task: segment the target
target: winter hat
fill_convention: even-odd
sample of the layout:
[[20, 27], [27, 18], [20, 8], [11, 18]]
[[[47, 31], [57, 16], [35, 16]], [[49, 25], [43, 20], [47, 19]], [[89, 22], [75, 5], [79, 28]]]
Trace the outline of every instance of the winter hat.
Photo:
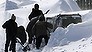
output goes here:
[[16, 20], [16, 18], [14, 14], [13, 13], [11, 19], [14, 20]]
[[36, 4], [35, 3], [34, 8], [38, 9], [40, 7], [38, 6], [40, 5]]

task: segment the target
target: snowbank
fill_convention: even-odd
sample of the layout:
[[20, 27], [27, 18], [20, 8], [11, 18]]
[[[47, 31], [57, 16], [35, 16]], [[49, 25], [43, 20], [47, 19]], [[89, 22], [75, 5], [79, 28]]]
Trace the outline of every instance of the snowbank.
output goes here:
[[92, 51], [91, 47], [92, 49], [92, 35], [91, 37], [87, 39], [85, 38], [82, 39], [78, 41], [69, 43], [70, 44], [62, 46], [50, 47], [44, 47], [47, 48], [42, 51], [43, 52], [91, 52]]
[[[82, 39], [87, 39], [92, 36], [92, 22], [91, 24], [92, 20], [90, 13], [91, 15], [92, 13], [92, 11], [91, 11], [83, 16], [86, 16], [84, 17], [85, 21], [81, 23], [77, 24], [70, 24], [66, 29], [62, 29], [62, 27], [58, 27], [55, 31], [56, 32], [53, 32], [51, 36], [47, 46], [45, 47], [47, 48], [44, 48], [43, 52], [49, 52], [54, 51], [52, 50], [56, 51], [58, 48], [57, 49], [54, 47], [56, 47], [60, 46], [58, 47], [66, 45], [66, 47], [69, 43], [78, 41]], [[58, 50], [59, 52], [62, 50]], [[47, 51], [45, 50], [50, 49]], [[60, 49], [62, 49], [61, 47]], [[90, 16], [89, 17], [89, 15], [90, 15]], [[87, 20], [86, 21], [86, 19], [87, 19]], [[73, 48], [72, 47], [72, 49], [73, 49]], [[88, 48], [87, 47], [87, 49], [88, 49]], [[55, 50], [54, 50], [54, 49], [55, 49]]]
[[[81, 10], [78, 6], [76, 2], [72, 0], [54, 0], [46, 1], [48, 0], [43, 0], [40, 2], [36, 2], [40, 4], [41, 8], [45, 10], [46, 11], [48, 9], [50, 9], [50, 14], [54, 13], [58, 13], [67, 12], [80, 11]], [[48, 4], [47, 5], [47, 3], [48, 3]]]
[[0, 11], [0, 52], [3, 52], [4, 48], [5, 40], [5, 31], [2, 27], [2, 25], [4, 21], [4, 11]]
[[[90, 50], [92, 49], [87, 49], [92, 47], [90, 46], [92, 45], [88, 43], [90, 43], [92, 43], [91, 40], [92, 42], [91, 38], [90, 38], [89, 38], [92, 34], [92, 22], [91, 24], [92, 20], [91, 16], [92, 12], [90, 11], [91, 12], [87, 11], [83, 12], [84, 11], [79, 11], [80, 9], [75, 2], [76, 1], [70, 0], [48, 0], [50, 1], [44, 0], [40, 0], [38, 1], [34, 0], [36, 1], [35, 3], [38, 3], [40, 6], [40, 10], [41, 8], [43, 12], [47, 11], [47, 9], [50, 9], [50, 13], [48, 14], [53, 14], [54, 16], [54, 13], [69, 12], [78, 11], [78, 14], [79, 12], [82, 16], [83, 22], [75, 25], [76, 24], [73, 24], [69, 25], [66, 29], [61, 28], [63, 27], [59, 27], [54, 31], [56, 32], [51, 33], [51, 36], [47, 46], [45, 47], [44, 48], [42, 52], [74, 52], [72, 51], [76, 52], [78, 50], [75, 48], [79, 48], [78, 51], [80, 48], [80, 46], [82, 46], [81, 48], [84, 48], [83, 46], [84, 45], [85, 46], [85, 42], [86, 42], [86, 45], [89, 45], [86, 47], [85, 48], [85, 50], [83, 49], [84, 51], [88, 52], [91, 52], [86, 50]], [[18, 2], [20, 3], [14, 2], [15, 3], [11, 2], [14, 0], [12, 0], [7, 3], [6, 4], [6, 9], [10, 9], [9, 10], [1, 12], [0, 13], [0, 24], [2, 24], [7, 20], [10, 18], [11, 14], [15, 14], [16, 18], [17, 17], [16, 21], [18, 24], [18, 26], [23, 25], [26, 29], [26, 25], [27, 25], [29, 21], [28, 20], [28, 15], [30, 14], [32, 7], [33, 9], [34, 2], [33, 4], [28, 5], [25, 3], [28, 3], [29, 4], [28, 1], [29, 0], [24, 1], [26, 0], [21, 0]], [[1, 42], [0, 44], [1, 48], [0, 46], [0, 52], [3, 52], [5, 41], [5, 31], [6, 30], [2, 29], [2, 25], [0, 25], [0, 39], [1, 37], [0, 42]], [[24, 8], [18, 8], [18, 7], [17, 5], [21, 3], [20, 1], [25, 2], [27, 2], [22, 4], [24, 5], [22, 6], [26, 5], [25, 6]], [[11, 7], [13, 8], [10, 8], [10, 6], [14, 6], [16, 8]], [[84, 44], [82, 44], [81, 40], [82, 41], [85, 40], [83, 43]], [[89, 40], [91, 42], [87, 43]], [[16, 9], [14, 10], [10, 10], [12, 9]], [[88, 38], [90, 39], [86, 40]], [[77, 43], [81, 42], [80, 43], [80, 44]], [[19, 0], [15, 0], [17, 1]], [[56, 2], [53, 2], [54, 1]], [[73, 47], [74, 46], [76, 47]]]
[[[50, 13], [49, 11], [50, 14], [55, 13], [69, 12], [77, 11], [81, 10], [78, 6], [76, 2], [72, 0], [48, 0], [50, 1], [44, 0], [18, 0], [20, 1], [16, 0], [9, 0], [12, 1], [17, 4], [18, 8], [19, 7], [23, 6], [21, 7], [26, 6], [27, 8], [28, 5], [32, 5], [36, 3], [38, 3], [40, 6], [40, 10], [41, 8], [43, 12], [44, 12], [49, 9], [50, 9]], [[34, 7], [29, 7], [30, 9]], [[14, 3], [13, 5], [15, 5]], [[9, 5], [10, 5], [10, 4], [9, 3]]]
[[5, 10], [7, 10], [18, 9], [18, 8], [17, 4], [11, 1], [6, 0], [6, 6]]

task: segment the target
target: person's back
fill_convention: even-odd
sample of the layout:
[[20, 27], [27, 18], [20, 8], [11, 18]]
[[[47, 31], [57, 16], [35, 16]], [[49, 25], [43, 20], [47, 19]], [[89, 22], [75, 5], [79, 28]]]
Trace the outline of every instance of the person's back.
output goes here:
[[25, 31], [25, 28], [23, 26], [19, 26], [17, 32], [17, 36], [16, 37], [20, 39], [22, 44], [24, 44], [25, 43], [27, 39], [27, 35]]
[[34, 28], [35, 36], [38, 37], [41, 35], [47, 35], [47, 29], [46, 25], [44, 21], [40, 21], [36, 23]]
[[38, 50], [41, 44], [42, 40], [43, 37], [45, 40], [45, 45], [47, 45], [49, 37], [48, 36], [47, 31], [48, 29], [46, 28], [50, 28], [52, 25], [52, 23], [50, 27], [48, 25], [50, 24], [46, 22], [43, 20], [43, 17], [40, 17], [38, 22], [34, 25], [33, 29], [33, 33], [36, 38], [36, 47]]
[[27, 32], [31, 32], [32, 28], [36, 22], [37, 22], [38, 18], [35, 18], [31, 19], [31, 20], [28, 24], [26, 30]]
[[28, 24], [26, 30], [26, 31], [28, 34], [29, 39], [28, 40], [29, 44], [33, 43], [32, 42], [32, 36], [33, 38], [32, 32], [32, 28], [36, 22], [37, 22], [38, 18], [35, 18], [31, 19], [31, 20]]

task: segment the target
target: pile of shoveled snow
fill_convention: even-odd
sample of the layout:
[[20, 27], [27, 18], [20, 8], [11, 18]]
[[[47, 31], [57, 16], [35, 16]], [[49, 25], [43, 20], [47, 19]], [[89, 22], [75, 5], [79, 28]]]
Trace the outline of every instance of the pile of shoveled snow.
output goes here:
[[[70, 0], [48, 0], [50, 1], [44, 0], [38, 0], [40, 1], [34, 0], [7, 0], [6, 3], [6, 10], [18, 9], [19, 8], [25, 6], [29, 6], [28, 8], [32, 9], [31, 8], [33, 7], [30, 7], [31, 6], [36, 3], [38, 3], [40, 5], [40, 9], [44, 10], [42, 11], [44, 12], [49, 9], [50, 9], [50, 13], [49, 11], [50, 15], [51, 13], [55, 13], [68, 12], [79, 11], [80, 9], [77, 4], [76, 1]], [[53, 2], [54, 1], [56, 2]], [[48, 4], [47, 5], [47, 3], [48, 3]], [[9, 7], [10, 7], [10, 8], [9, 9]]]
[[[43, 12], [47, 11], [47, 9], [50, 9], [50, 12], [51, 14], [56, 13], [66, 12], [78, 11], [78, 12], [78, 13], [83, 14], [82, 16], [83, 22], [75, 25], [76, 24], [72, 24], [70, 25], [65, 29], [61, 28], [63, 27], [59, 27], [54, 31], [56, 32], [51, 33], [51, 36], [47, 46], [44, 48], [42, 52], [73, 52], [73, 51], [76, 52], [80, 52], [78, 51], [85, 52], [90, 52], [91, 49], [89, 49], [91, 46], [92, 40], [90, 36], [92, 35], [92, 25], [91, 21], [92, 23], [92, 19], [91, 16], [92, 18], [91, 12], [92, 14], [91, 10], [89, 13], [88, 11], [84, 13], [85, 12], [81, 13], [83, 11], [79, 11], [77, 10], [80, 10], [79, 6], [78, 8], [77, 6], [75, 2], [76, 1], [70, 0], [48, 0], [50, 1], [44, 0], [38, 1], [34, 0], [37, 1], [34, 3], [38, 3], [40, 6], [40, 10], [41, 8]], [[9, 0], [7, 4], [6, 2], [6, 6], [8, 6], [8, 7], [5, 8], [7, 9], [11, 9], [4, 12], [6, 13], [4, 13], [0, 12], [0, 20], [1, 18], [0, 24], [2, 24], [6, 21], [7, 18], [8, 20], [13, 12], [17, 18], [16, 21], [18, 24], [18, 26], [23, 25], [26, 29], [26, 25], [27, 25], [29, 21], [28, 20], [28, 15], [30, 14], [32, 7], [33, 9], [33, 4], [29, 4], [29, 5], [24, 4], [25, 6], [25, 8], [16, 8], [19, 7], [18, 4], [20, 4], [20, 0], [19, 2], [18, 0], [19, 3], [15, 2], [12, 1], [14, 0]], [[0, 52], [2, 52], [3, 48], [4, 50], [5, 38], [5, 30], [3, 30], [1, 25], [0, 26], [0, 38], [1, 38], [0, 40], [1, 44], [0, 42], [1, 47], [0, 48]], [[9, 8], [9, 6], [14, 6], [15, 6], [15, 8], [11, 7], [13, 8]], [[17, 9], [15, 10], [10, 10], [12, 9]], [[54, 1], [56, 2], [51, 2]], [[28, 2], [27, 0], [26, 2]], [[58, 6], [60, 7], [57, 7]], [[69, 50], [70, 48], [70, 51]]]
[[62, 46], [50, 47], [44, 47], [47, 49], [43, 49], [43, 51], [41, 52], [91, 52], [92, 51], [91, 47], [92, 49], [92, 36], [89, 38], [82, 38], [82, 39], [77, 41], [71, 42], [69, 44]]
[[10, 1], [6, 0], [6, 3], [5, 10], [9, 10], [18, 9], [18, 8], [17, 4], [12, 1]]
[[[92, 16], [92, 15], [89, 15], [92, 13], [92, 11], [88, 12], [90, 13], [86, 13], [85, 16], [84, 14], [82, 18], [86, 20], [81, 23], [75, 24], [71, 24], [65, 29], [61, 28], [63, 27], [59, 27], [54, 31], [56, 32], [51, 33], [51, 36], [47, 46], [44, 48], [43, 52], [49, 52], [56, 51], [54, 52], [58, 51], [59, 51], [59, 52], [63, 50], [63, 52], [74, 52], [72, 51], [77, 52], [75, 51], [80, 52], [80, 51], [84, 52], [82, 51], [87, 52], [91, 52], [92, 50], [87, 48], [89, 47], [90, 48], [91, 46], [92, 48], [92, 46], [89, 45], [92, 45], [92, 38], [91, 40], [92, 36], [91, 38], [92, 34], [92, 22], [91, 24], [92, 20], [91, 16]], [[75, 43], [72, 43], [73, 42]], [[49, 51], [46, 51], [47, 50]]]

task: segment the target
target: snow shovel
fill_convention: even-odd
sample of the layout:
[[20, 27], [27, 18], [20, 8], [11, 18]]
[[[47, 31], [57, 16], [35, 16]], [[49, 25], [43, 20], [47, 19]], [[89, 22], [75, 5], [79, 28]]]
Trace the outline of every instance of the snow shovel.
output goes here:
[[18, 43], [20, 43], [23, 48], [22, 50], [25, 52], [27, 52], [27, 50], [30, 50], [30, 46], [29, 48], [28, 43], [25, 47], [18, 39], [16, 39]]

